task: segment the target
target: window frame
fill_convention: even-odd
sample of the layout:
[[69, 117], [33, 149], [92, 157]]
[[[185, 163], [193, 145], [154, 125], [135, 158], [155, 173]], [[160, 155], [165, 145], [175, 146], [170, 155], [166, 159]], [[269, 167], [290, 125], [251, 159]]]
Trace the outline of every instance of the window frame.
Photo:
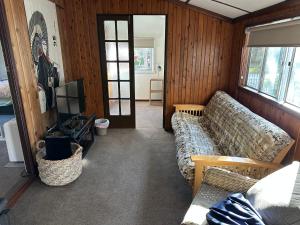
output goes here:
[[152, 61], [151, 66], [151, 70], [141, 70], [137, 69], [135, 65], [134, 66], [135, 74], [151, 74], [155, 73], [155, 64], [154, 66], [155, 60], [155, 48], [153, 47], [149, 47], [145, 48], [141, 47], [134, 47], [134, 52], [137, 49], [151, 49], [151, 57], [152, 55], [151, 59]]
[[[248, 48], [248, 52], [246, 55], [247, 59], [246, 70], [245, 78], [242, 83], [242, 87], [259, 95], [269, 100], [274, 101], [279, 104], [286, 106], [290, 109], [299, 113], [300, 111], [300, 107], [292, 103], [287, 101], [288, 90], [290, 86], [291, 82], [291, 78], [293, 70], [295, 57], [297, 49], [300, 51], [300, 47], [283, 47], [281, 48], [285, 48], [284, 56], [282, 62], [282, 67], [280, 71], [279, 87], [277, 91], [277, 95], [273, 96], [269, 94], [262, 91], [262, 87], [265, 75], [265, 71], [264, 70], [266, 62], [268, 47], [260, 47], [263, 48], [267, 48], [264, 52], [264, 56], [263, 63], [259, 80], [259, 84], [257, 89], [248, 85], [249, 67], [251, 59], [251, 48]], [[286, 72], [288, 74], [283, 74]]]

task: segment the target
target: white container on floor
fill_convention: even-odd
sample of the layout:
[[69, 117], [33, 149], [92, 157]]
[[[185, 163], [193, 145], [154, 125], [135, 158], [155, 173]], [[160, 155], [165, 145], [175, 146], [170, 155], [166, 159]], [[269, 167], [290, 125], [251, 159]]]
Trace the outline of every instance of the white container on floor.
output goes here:
[[95, 120], [96, 135], [97, 134], [98, 136], [102, 136], [107, 135], [107, 129], [109, 125], [109, 120], [107, 119], [103, 119], [102, 118]]
[[23, 162], [24, 160], [22, 148], [19, 133], [17, 123], [15, 118], [7, 122], [3, 125], [5, 137], [6, 144], [7, 146], [8, 154], [10, 162]]

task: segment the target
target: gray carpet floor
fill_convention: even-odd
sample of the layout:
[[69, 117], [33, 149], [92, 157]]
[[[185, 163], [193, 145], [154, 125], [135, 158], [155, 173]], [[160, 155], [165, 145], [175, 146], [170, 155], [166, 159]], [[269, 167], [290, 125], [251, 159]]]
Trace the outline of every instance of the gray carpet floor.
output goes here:
[[14, 225], [155, 225], [179, 225], [192, 199], [191, 189], [180, 174], [177, 166], [174, 139], [173, 134], [167, 133], [163, 129], [147, 128], [145, 129], [110, 129], [107, 136], [98, 137], [84, 160], [84, 168], [81, 177], [71, 184], [63, 187], [49, 187], [38, 181], [34, 182], [21, 198], [12, 210], [12, 220]]
[[136, 101], [136, 127], [139, 128], [162, 128], [163, 126], [163, 108], [161, 102], [159, 102], [153, 101], [151, 106], [148, 101]]
[[5, 196], [9, 192], [11, 188], [21, 180], [22, 180], [21, 173], [24, 169], [24, 167], [5, 167], [5, 166], [9, 161], [6, 144], [5, 141], [0, 141], [0, 196]]

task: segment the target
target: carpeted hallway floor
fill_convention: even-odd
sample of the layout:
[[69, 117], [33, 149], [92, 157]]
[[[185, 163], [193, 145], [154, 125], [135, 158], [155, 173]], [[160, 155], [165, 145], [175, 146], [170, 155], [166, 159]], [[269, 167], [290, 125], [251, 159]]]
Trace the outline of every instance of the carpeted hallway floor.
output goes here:
[[38, 181], [34, 182], [21, 198], [17, 204], [12, 210], [12, 222], [16, 225], [179, 225], [192, 199], [191, 188], [185, 183], [177, 168], [174, 139], [173, 134], [167, 133], [162, 129], [152, 128], [140, 129], [110, 129], [106, 137], [98, 137], [84, 160], [84, 169], [80, 178], [70, 185], [63, 187], [48, 187]]
[[139, 128], [162, 128], [163, 126], [163, 107], [161, 102], [155, 102], [157, 101], [152, 102], [151, 106], [148, 101], [137, 101], [135, 102], [136, 106], [136, 127]]

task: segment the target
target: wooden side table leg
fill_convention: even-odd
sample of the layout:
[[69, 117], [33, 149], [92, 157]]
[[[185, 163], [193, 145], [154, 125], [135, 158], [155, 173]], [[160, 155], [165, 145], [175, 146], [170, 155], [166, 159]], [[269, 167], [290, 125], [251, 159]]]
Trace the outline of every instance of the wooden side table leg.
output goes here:
[[151, 80], [150, 78], [150, 82], [149, 85], [150, 83], [149, 92], [149, 103], [151, 106]]

